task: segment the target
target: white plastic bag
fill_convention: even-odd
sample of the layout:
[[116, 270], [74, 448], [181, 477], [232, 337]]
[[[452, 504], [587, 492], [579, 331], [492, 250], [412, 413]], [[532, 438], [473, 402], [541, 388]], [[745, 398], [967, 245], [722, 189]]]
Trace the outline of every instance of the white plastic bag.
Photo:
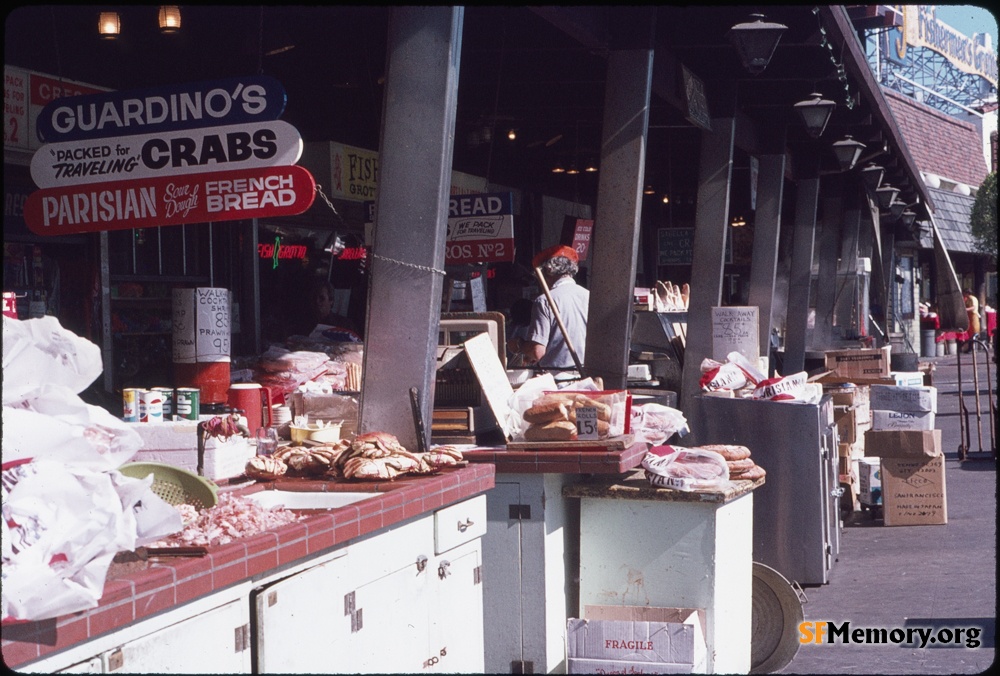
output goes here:
[[729, 485], [729, 469], [725, 458], [717, 452], [704, 450], [665, 445], [651, 448], [644, 457], [642, 464], [647, 480], [654, 486], [672, 488], [686, 492], [718, 490], [724, 490]]
[[681, 411], [656, 403], [632, 405], [631, 430], [636, 442], [644, 442], [654, 447], [663, 444], [676, 433], [682, 437], [686, 435], [689, 431], [686, 419]]
[[3, 461], [0, 485], [0, 534], [2, 541], [2, 585], [0, 589], [0, 618], [40, 620], [95, 607], [101, 598], [108, 569], [116, 552], [134, 549], [140, 542], [152, 541], [181, 528], [180, 513], [154, 494], [150, 488], [152, 481], [124, 477], [116, 469], [134, 455], [143, 440], [130, 426], [101, 408], [86, 404], [77, 395], [102, 372], [99, 348], [63, 329], [52, 316], [23, 322], [4, 317], [3, 370]]

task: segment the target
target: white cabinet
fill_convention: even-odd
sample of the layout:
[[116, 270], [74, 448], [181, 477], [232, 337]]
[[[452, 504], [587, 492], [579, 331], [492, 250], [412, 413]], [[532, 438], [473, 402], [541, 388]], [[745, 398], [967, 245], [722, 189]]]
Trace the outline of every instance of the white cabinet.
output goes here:
[[66, 674], [98, 674], [103, 673], [103, 664], [99, 655], [80, 663], [59, 670], [53, 673]]
[[258, 590], [252, 594], [252, 603], [256, 616], [255, 638], [257, 653], [257, 671], [265, 673], [331, 673], [335, 671], [352, 672], [351, 617], [344, 610], [344, 594], [341, 581], [346, 579], [349, 563], [344, 555]]
[[483, 606], [481, 578], [481, 538], [486, 529], [485, 496], [479, 496], [348, 545], [342, 557], [308, 569], [260, 589], [252, 594], [256, 618], [257, 671], [261, 673], [382, 673], [483, 672]]
[[580, 475], [547, 473], [506, 473], [497, 475], [495, 486], [487, 495], [489, 527], [483, 540], [485, 620], [488, 631], [485, 642], [485, 672], [490, 673], [565, 673], [565, 619], [576, 616], [577, 593], [579, 502], [562, 497], [563, 486], [579, 479]]
[[116, 649], [102, 654], [105, 673], [137, 673], [224, 674], [251, 673], [249, 637], [249, 611], [245, 600], [239, 599], [128, 642]]

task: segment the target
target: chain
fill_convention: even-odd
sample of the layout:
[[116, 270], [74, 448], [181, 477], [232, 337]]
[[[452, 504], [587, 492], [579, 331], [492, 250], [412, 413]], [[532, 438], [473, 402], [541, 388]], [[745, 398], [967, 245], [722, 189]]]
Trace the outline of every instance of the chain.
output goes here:
[[424, 271], [432, 272], [444, 276], [447, 274], [445, 271], [435, 268], [407, 262], [383, 256], [373, 253], [371, 257], [391, 263]]
[[320, 184], [315, 184], [316, 192], [323, 200], [335, 215], [343, 221], [343, 218], [336, 209], [330, 199], [324, 193]]
[[[419, 270], [432, 272], [444, 276], [447, 274], [445, 271], [431, 267], [402, 261], [372, 253], [372, 258], [374, 258], [402, 266], [413, 268]], [[324, 193], [320, 184], [316, 184], [316, 192], [336, 215], [343, 221], [343, 219], [330, 200]]]

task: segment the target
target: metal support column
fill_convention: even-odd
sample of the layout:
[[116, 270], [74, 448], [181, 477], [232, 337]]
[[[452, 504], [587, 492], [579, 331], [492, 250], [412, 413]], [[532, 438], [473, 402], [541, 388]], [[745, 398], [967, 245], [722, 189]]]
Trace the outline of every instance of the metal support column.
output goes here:
[[[868, 334], [861, 328], [867, 326], [867, 316], [854, 316], [858, 308], [867, 306], [859, 296], [863, 290], [859, 284], [859, 258], [865, 254], [860, 253], [861, 213], [858, 202], [858, 186], [849, 186], [844, 193], [844, 213], [841, 235], [840, 258], [837, 269], [837, 289], [834, 310], [839, 331], [835, 331], [834, 338], [845, 338]], [[851, 325], [855, 320], [857, 325]]]
[[844, 187], [842, 176], [827, 176], [823, 181], [824, 204], [822, 226], [819, 236], [817, 292], [815, 322], [812, 344], [815, 349], [829, 349], [832, 345], [833, 337], [834, 309], [837, 292], [837, 262], [842, 234], [843, 208], [842, 194]]
[[779, 246], [785, 165], [785, 154], [762, 155], [759, 160], [757, 207], [754, 222], [754, 232], [748, 301], [748, 305], [758, 307], [759, 343], [763, 357], [769, 355], [770, 338], [774, 322], [772, 311], [776, 285], [775, 281]]
[[402, 6], [391, 8], [388, 39], [387, 70], [380, 149], [379, 188], [367, 316], [363, 395], [361, 400], [359, 432], [382, 430], [395, 434], [406, 448], [418, 448], [409, 393], [411, 386], [419, 389], [420, 411], [430, 431], [444, 261], [464, 9], [459, 6]]
[[810, 287], [820, 181], [817, 175], [797, 181], [795, 224], [793, 232], [793, 245], [788, 294], [785, 348], [782, 371], [784, 375], [795, 373], [804, 370], [809, 304]]
[[711, 356], [712, 338], [711, 308], [720, 305], [725, 259], [725, 241], [727, 237], [729, 202], [735, 132], [735, 117], [711, 119], [712, 132], [703, 132], [699, 164], [699, 181], [697, 198], [692, 263], [692, 281], [689, 302], [688, 329], [682, 377], [681, 409], [689, 411], [691, 399], [699, 393], [700, 367], [703, 358]]
[[653, 57], [652, 49], [612, 51], [608, 59], [601, 156], [601, 169], [594, 232], [585, 368], [588, 375], [602, 377], [606, 388], [620, 389], [626, 386], [631, 331], [632, 301], [638, 247]]

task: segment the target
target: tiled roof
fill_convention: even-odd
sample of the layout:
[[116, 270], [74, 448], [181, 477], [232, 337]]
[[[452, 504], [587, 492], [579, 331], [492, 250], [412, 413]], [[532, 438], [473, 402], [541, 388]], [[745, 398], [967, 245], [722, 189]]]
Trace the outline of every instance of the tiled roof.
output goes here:
[[971, 213], [975, 198], [948, 190], [927, 188], [936, 207], [934, 214], [934, 218], [944, 247], [947, 251], [977, 253], [976, 242], [971, 233]]
[[979, 130], [973, 124], [942, 113], [911, 98], [882, 87], [883, 93], [909, 149], [920, 171], [935, 174], [943, 178], [978, 188], [988, 172], [982, 149], [983, 145]]

